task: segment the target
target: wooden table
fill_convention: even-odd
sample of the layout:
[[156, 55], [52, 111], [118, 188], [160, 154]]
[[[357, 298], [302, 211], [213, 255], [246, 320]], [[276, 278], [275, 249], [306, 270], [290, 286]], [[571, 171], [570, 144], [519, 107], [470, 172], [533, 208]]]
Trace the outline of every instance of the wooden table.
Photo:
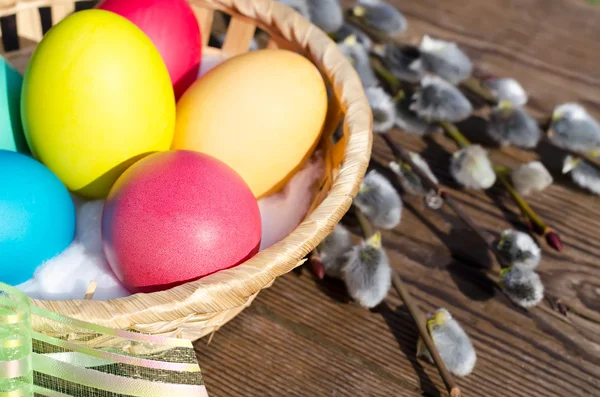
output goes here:
[[[560, 174], [561, 152], [542, 143], [535, 154], [518, 150], [494, 151], [494, 159], [508, 166], [540, 157], [556, 177], [556, 183], [543, 193], [530, 198], [531, 205], [562, 235], [565, 245], [564, 253], [551, 252], [543, 242], [544, 259], [539, 272], [548, 290], [575, 310], [565, 318], [545, 302], [527, 313], [516, 310], [503, 295], [495, 292], [491, 280], [476, 265], [492, 266], [492, 259], [476, 238], [447, 208], [437, 212], [429, 211], [419, 199], [406, 199], [402, 225], [383, 236], [393, 262], [424, 311], [447, 307], [471, 336], [479, 356], [475, 371], [469, 377], [457, 379], [465, 397], [600, 396], [600, 240], [600, 198], [585, 193]], [[386, 396], [445, 396], [445, 390], [434, 366], [415, 359], [417, 332], [403, 304], [393, 291], [379, 308], [369, 312], [350, 302], [342, 284], [330, 280], [319, 282], [304, 268], [281, 277], [271, 288], [262, 292], [252, 305], [217, 333], [208, 347], [205, 339], [196, 343], [198, 356], [211, 397], [250, 396]], [[518, 78], [530, 93], [529, 109], [536, 115], [549, 114], [555, 104], [577, 100], [600, 118], [600, 6], [592, 6], [584, 0], [396, 0], [411, 25], [405, 39], [417, 42], [424, 33], [458, 42], [485, 72]], [[516, 208], [498, 187], [486, 193], [455, 191], [456, 200], [488, 230], [495, 233], [521, 223]], [[449, 157], [457, 147], [443, 136], [425, 141], [394, 131], [393, 137], [426, 157], [443, 183], [457, 189], [448, 172]], [[486, 144], [481, 119], [474, 118], [460, 126], [472, 140]], [[4, 17], [1, 22], [6, 49], [14, 49], [19, 42], [4, 31], [15, 30], [15, 17]], [[381, 140], [374, 140], [374, 166], [385, 164], [392, 158]], [[16, 62], [23, 71], [28, 58], [27, 53]], [[21, 49], [33, 44], [21, 37]], [[83, 2], [77, 7], [90, 7], [94, 2]]]
[[[476, 263], [491, 264], [490, 257], [475, 237], [447, 208], [437, 213], [427, 209], [419, 199], [406, 199], [402, 225], [383, 236], [395, 267], [399, 270], [423, 310], [432, 311], [441, 306], [449, 309], [471, 336], [479, 357], [473, 375], [457, 379], [464, 396], [582, 396], [600, 396], [600, 204], [600, 200], [575, 187], [568, 177], [560, 176], [561, 152], [542, 143], [537, 154], [519, 150], [495, 151], [493, 156], [500, 164], [511, 165], [540, 157], [556, 178], [555, 184], [544, 193], [530, 198], [531, 205], [563, 236], [565, 247], [563, 254], [550, 251], [543, 242], [544, 258], [539, 271], [547, 289], [579, 312], [564, 317], [553, 310], [547, 301], [525, 314], [515, 309], [493, 286], [486, 275], [472, 266]], [[434, 366], [415, 359], [417, 332], [403, 304], [392, 290], [384, 305], [370, 312], [350, 303], [343, 286], [333, 281], [317, 282], [306, 268], [286, 275], [260, 294], [253, 305], [216, 333], [209, 347], [204, 339], [197, 343], [198, 356], [211, 397], [240, 396], [443, 396], [446, 392]], [[401, 0], [395, 1], [410, 21], [408, 39], [418, 40], [423, 33], [458, 42], [485, 72], [518, 78], [530, 93], [529, 109], [536, 115], [549, 114], [555, 104], [577, 100], [600, 118], [600, 8], [581, 0]], [[500, 188], [484, 193], [456, 191], [457, 201], [489, 231], [496, 232], [521, 223], [516, 209]], [[393, 136], [410, 149], [423, 153], [443, 183], [456, 188], [448, 173], [449, 155], [457, 147], [443, 136], [426, 142], [395, 131]], [[462, 126], [473, 140], [488, 143], [481, 132], [482, 120], [473, 119]], [[392, 157], [381, 139], [374, 140], [374, 160], [385, 165]]]

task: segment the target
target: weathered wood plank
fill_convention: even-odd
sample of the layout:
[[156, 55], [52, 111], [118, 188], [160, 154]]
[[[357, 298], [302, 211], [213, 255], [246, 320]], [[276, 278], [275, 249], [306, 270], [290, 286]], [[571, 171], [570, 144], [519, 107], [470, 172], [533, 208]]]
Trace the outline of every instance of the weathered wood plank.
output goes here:
[[[557, 254], [544, 247], [544, 261], [539, 270], [548, 291], [574, 309], [566, 319], [552, 310], [548, 302], [526, 313], [516, 310], [503, 296], [495, 291], [488, 275], [474, 266], [491, 264], [491, 259], [475, 238], [450, 211], [431, 212], [419, 199], [407, 198], [402, 226], [383, 235], [395, 266], [402, 274], [421, 308], [430, 311], [442, 306], [451, 310], [472, 337], [478, 353], [478, 363], [473, 375], [457, 380], [466, 396], [600, 396], [600, 241], [600, 199], [578, 189], [567, 178], [558, 176], [557, 183], [543, 194], [529, 197], [530, 204], [564, 237], [565, 253]], [[443, 396], [443, 386], [434, 366], [415, 360], [416, 331], [400, 300], [391, 292], [386, 304], [370, 313], [350, 303], [342, 286], [334, 282], [317, 283], [307, 272], [283, 276], [272, 288], [261, 293], [253, 306], [217, 333], [211, 345], [197, 344], [199, 359], [212, 396]], [[584, 103], [592, 113], [600, 117], [600, 40], [600, 9], [579, 0], [508, 0], [504, 2], [484, 2], [477, 0], [423, 0], [397, 3], [409, 18], [410, 30], [405, 39], [415, 42], [425, 33], [459, 42], [485, 72], [516, 77], [531, 93], [530, 109], [536, 114], [548, 114], [555, 104], [572, 100]], [[496, 187], [486, 194], [456, 190], [455, 197], [488, 231], [498, 232], [521, 221], [515, 207]], [[425, 141], [394, 131], [393, 136], [408, 148], [423, 153], [442, 182], [456, 189], [448, 173], [449, 155], [457, 146], [442, 136]], [[500, 164], [513, 165], [540, 157], [556, 176], [560, 170], [561, 152], [542, 143], [535, 154], [513, 149], [495, 151], [492, 158]], [[482, 134], [483, 121], [474, 119], [460, 125], [475, 142], [489, 143]], [[382, 141], [374, 141], [375, 163], [386, 164], [392, 157]], [[21, 70], [27, 63], [18, 61]]]

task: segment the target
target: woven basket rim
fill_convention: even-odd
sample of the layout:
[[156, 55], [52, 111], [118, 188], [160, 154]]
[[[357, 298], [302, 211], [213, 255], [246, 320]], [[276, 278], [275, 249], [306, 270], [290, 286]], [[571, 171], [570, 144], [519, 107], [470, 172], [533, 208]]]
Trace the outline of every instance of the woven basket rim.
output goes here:
[[[68, 316], [119, 329], [133, 329], [140, 324], [156, 324], [170, 330], [169, 324], [175, 323], [174, 329], [187, 318], [200, 314], [208, 315], [236, 309], [248, 305], [260, 290], [267, 287], [279, 276], [283, 275], [302, 263], [302, 258], [316, 247], [321, 240], [330, 233], [350, 207], [366, 171], [370, 157], [372, 142], [372, 114], [360, 80], [355, 70], [329, 37], [293, 10], [275, 1], [269, 0], [187, 0], [192, 6], [207, 7], [226, 12], [234, 16], [250, 19], [267, 31], [299, 46], [324, 74], [329, 81], [345, 115], [344, 126], [348, 139], [341, 170], [326, 197], [302, 223], [287, 237], [240, 265], [164, 291], [145, 294], [137, 294], [122, 298], [102, 301], [90, 300], [57, 300], [53, 301], [32, 299], [34, 305]], [[31, 1], [15, 1], [13, 5], [0, 5], [0, 16], [9, 15], [26, 9], [75, 3], [68, 0], [35, 0]]]

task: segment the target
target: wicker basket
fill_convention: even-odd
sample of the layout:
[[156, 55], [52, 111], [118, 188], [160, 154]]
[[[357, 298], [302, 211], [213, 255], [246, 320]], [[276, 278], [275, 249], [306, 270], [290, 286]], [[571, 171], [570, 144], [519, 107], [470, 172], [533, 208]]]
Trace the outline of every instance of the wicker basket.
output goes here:
[[[322, 73], [330, 92], [329, 106], [323, 134], [319, 145], [325, 154], [326, 171], [322, 179], [309, 214], [291, 235], [240, 265], [166, 291], [149, 294], [139, 294], [124, 298], [107, 301], [78, 300], [62, 301], [32, 301], [35, 305], [71, 317], [113, 328], [184, 338], [194, 340], [217, 330], [251, 303], [261, 289], [269, 287], [277, 277], [290, 271], [303, 262], [303, 258], [329, 233], [349, 208], [367, 168], [371, 149], [371, 112], [357, 74], [329, 37], [294, 11], [272, 0], [190, 0], [203, 34], [203, 40], [206, 47], [216, 10], [232, 16], [222, 49], [205, 48], [205, 51], [222, 51], [231, 56], [248, 51], [250, 42], [257, 27], [269, 36], [267, 47], [296, 51], [311, 60]], [[0, 0], [0, 16], [16, 15], [17, 30], [21, 46], [20, 50], [6, 53], [5, 57], [23, 73], [33, 50], [43, 36], [39, 7], [50, 7], [53, 25], [76, 9], [73, 1], [49, 0], [28, 1]], [[37, 331], [63, 337], [69, 330], [37, 317], [33, 325]]]

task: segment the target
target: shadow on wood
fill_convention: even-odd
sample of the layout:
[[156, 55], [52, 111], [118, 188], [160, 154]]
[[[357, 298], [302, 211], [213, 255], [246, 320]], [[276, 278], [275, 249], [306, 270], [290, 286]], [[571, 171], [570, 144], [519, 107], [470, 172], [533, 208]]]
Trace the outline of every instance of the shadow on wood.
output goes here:
[[[385, 302], [378, 306], [376, 312], [382, 315], [390, 331], [394, 336], [401, 351], [410, 362], [419, 379], [420, 386], [426, 396], [433, 397], [441, 397], [441, 394], [416, 357], [416, 349], [418, 338], [418, 333], [407, 310], [405, 305], [397, 306], [394, 310]], [[407, 324], [413, 325], [410, 328]]]

